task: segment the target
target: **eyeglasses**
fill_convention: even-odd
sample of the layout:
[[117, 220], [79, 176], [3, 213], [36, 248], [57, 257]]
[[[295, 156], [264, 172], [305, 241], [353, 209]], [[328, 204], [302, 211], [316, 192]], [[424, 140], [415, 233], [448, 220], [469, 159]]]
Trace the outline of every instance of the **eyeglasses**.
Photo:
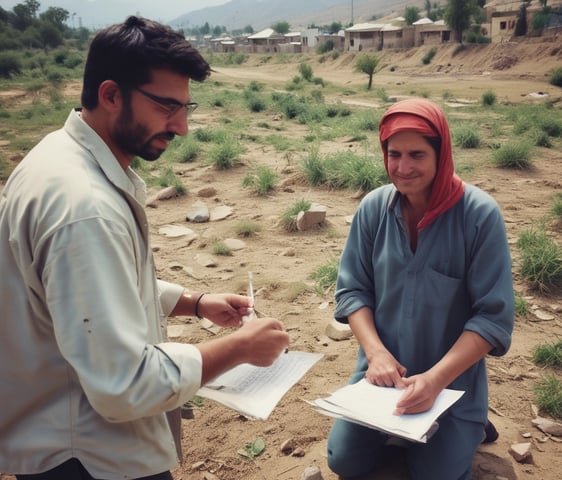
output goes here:
[[193, 102], [189, 102], [184, 104], [175, 99], [171, 98], [166, 98], [155, 95], [137, 87], [134, 89], [144, 96], [156, 103], [165, 109], [167, 113], [167, 117], [170, 118], [176, 114], [180, 109], [185, 108], [188, 116], [198, 107], [198, 103]]

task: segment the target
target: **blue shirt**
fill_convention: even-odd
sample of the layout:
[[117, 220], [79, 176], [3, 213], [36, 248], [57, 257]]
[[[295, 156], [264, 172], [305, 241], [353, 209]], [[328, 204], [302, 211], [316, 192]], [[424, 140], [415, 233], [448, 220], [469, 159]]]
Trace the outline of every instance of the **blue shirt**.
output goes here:
[[[341, 257], [335, 296], [337, 305], [334, 315], [338, 321], [347, 322], [347, 316], [365, 306], [372, 310], [377, 331], [384, 345], [407, 370], [408, 376], [424, 372], [437, 363], [465, 330], [477, 333], [493, 346], [491, 355], [502, 355], [509, 349], [514, 320], [514, 301], [511, 260], [504, 224], [499, 207], [493, 198], [478, 188], [467, 184], [462, 199], [419, 233], [416, 252], [411, 251], [400, 208], [400, 195], [392, 184], [371, 191], [362, 201], [355, 216]], [[482, 422], [486, 419], [488, 394], [485, 362], [483, 358], [457, 378], [449, 387], [467, 391], [450, 412], [463, 419]], [[364, 353], [360, 348], [356, 372], [364, 373], [368, 366]]]

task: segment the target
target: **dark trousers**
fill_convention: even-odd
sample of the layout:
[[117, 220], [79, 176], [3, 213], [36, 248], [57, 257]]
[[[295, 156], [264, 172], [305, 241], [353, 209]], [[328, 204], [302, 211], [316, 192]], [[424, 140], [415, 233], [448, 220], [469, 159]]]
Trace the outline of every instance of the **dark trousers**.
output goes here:
[[[73, 458], [50, 470], [39, 474], [23, 475], [16, 475], [16, 479], [21, 480], [101, 480], [93, 478], [78, 459]], [[135, 479], [138, 480], [174, 480], [170, 472], [167, 471], [162, 473]]]

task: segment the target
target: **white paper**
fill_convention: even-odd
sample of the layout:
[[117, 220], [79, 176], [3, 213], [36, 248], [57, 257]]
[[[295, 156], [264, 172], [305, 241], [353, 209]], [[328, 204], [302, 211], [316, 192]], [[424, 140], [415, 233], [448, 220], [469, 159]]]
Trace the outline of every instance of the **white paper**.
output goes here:
[[404, 392], [404, 390], [373, 385], [363, 379], [355, 384], [342, 387], [326, 398], [308, 402], [314, 408], [321, 413], [338, 418], [341, 418], [389, 433], [396, 436], [423, 443], [427, 442], [427, 436], [440, 415], [459, 399], [465, 392], [456, 390], [446, 389], [439, 394], [431, 409], [419, 414], [406, 414], [398, 416], [393, 414], [397, 402]]
[[226, 372], [205, 385], [197, 392], [199, 396], [213, 400], [234, 409], [247, 416], [263, 420], [267, 419], [280, 400], [287, 392], [323, 355], [318, 353], [290, 351], [284, 353], [269, 367], [258, 367], [247, 364], [240, 365]]

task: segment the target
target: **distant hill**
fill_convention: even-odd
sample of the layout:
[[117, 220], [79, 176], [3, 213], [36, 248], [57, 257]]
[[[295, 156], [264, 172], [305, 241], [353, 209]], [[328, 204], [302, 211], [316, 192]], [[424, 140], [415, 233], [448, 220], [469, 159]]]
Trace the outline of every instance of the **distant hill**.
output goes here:
[[338, 21], [345, 25], [352, 23], [359, 23], [391, 14], [401, 15], [406, 7], [415, 5], [421, 10], [425, 2], [418, 0], [316, 0], [311, 1], [297, 0], [233, 0], [223, 5], [194, 11], [169, 21], [171, 25], [185, 28], [201, 26], [208, 22], [211, 27], [218, 26], [225, 26], [229, 31], [235, 29], [241, 29], [250, 24], [256, 32], [263, 29], [279, 21], [288, 21], [292, 30], [298, 30], [304, 28], [313, 23], [317, 25], [325, 25]]

